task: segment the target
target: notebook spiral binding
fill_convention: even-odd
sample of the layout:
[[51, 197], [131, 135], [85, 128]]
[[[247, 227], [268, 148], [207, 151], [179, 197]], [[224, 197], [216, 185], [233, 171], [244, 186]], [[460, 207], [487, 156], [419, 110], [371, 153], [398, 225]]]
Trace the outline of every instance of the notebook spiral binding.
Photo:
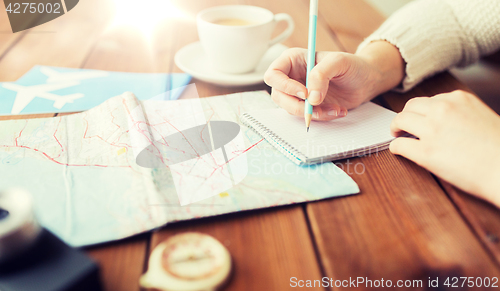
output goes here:
[[268, 128], [259, 122], [248, 113], [243, 113], [241, 117], [241, 122], [248, 126], [252, 129], [258, 134], [264, 138], [278, 150], [286, 156], [295, 163], [299, 165], [304, 164], [308, 158], [298, 150], [282, 139], [273, 132]]

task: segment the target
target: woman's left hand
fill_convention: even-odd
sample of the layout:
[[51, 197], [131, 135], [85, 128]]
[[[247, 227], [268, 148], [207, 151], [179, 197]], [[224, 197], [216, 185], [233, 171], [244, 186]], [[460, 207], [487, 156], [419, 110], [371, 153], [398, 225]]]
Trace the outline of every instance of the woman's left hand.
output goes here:
[[431, 98], [421, 97], [409, 100], [401, 113], [396, 116], [391, 125], [391, 133], [395, 136], [401, 136], [404, 132], [409, 133], [419, 138], [397, 137], [390, 145], [391, 152], [405, 157], [411, 160], [465, 191], [478, 196], [491, 202], [500, 208], [500, 116], [472, 94], [462, 91], [453, 92], [437, 95]]

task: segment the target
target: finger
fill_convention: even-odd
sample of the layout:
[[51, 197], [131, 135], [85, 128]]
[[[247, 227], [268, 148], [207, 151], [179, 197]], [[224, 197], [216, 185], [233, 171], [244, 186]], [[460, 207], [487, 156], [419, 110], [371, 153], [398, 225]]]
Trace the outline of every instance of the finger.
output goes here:
[[333, 103], [329, 104], [322, 104], [313, 108], [313, 119], [316, 120], [323, 121], [327, 121], [336, 119], [344, 117], [347, 115], [347, 109], [344, 108], [337, 104]]
[[[295, 97], [279, 91], [273, 89], [272, 93], [273, 101], [279, 106], [284, 109], [289, 113], [296, 116], [304, 117], [304, 101]], [[344, 117], [348, 111], [337, 104], [321, 104], [323, 105], [313, 107], [313, 112], [312, 119], [320, 121], [328, 121]]]
[[393, 154], [400, 155], [409, 159], [421, 165], [423, 162], [423, 153], [420, 145], [421, 141], [412, 138], [404, 137], [400, 137], [393, 140], [390, 144], [389, 149]]
[[396, 137], [397, 137], [406, 132], [418, 137], [422, 137], [428, 129], [426, 125], [426, 121], [424, 116], [422, 115], [411, 112], [401, 112], [394, 118], [390, 126], [391, 134]]
[[427, 115], [430, 109], [432, 101], [431, 98], [427, 97], [417, 97], [409, 100], [405, 105], [403, 109], [403, 112], [411, 112], [416, 113], [422, 115]]
[[[298, 98], [294, 96], [292, 96], [280, 91], [273, 88], [272, 90], [272, 94], [271, 95], [274, 102], [279, 106], [284, 109], [289, 113], [293, 115], [300, 116], [304, 116], [304, 100]], [[314, 111], [313, 113], [313, 119], [314, 117]]]
[[350, 65], [351, 57], [347, 54], [335, 52], [336, 53], [331, 53], [324, 57], [311, 71], [308, 78], [308, 85], [309, 93], [308, 98], [311, 105], [318, 105], [322, 103], [327, 93], [330, 80], [346, 73]]
[[267, 85], [280, 91], [293, 96], [296, 96], [302, 99], [305, 99], [307, 95], [307, 89], [303, 84], [296, 80], [290, 78], [292, 68], [294, 64], [292, 59], [293, 57], [288, 54], [283, 54], [279, 58], [274, 61], [269, 67], [264, 76], [264, 80]]
[[313, 111], [314, 110], [318, 111], [318, 115], [316, 119], [317, 120], [331, 120], [339, 118], [344, 117], [347, 115], [348, 111], [346, 107], [339, 104], [338, 100], [336, 99], [329, 99], [328, 102], [324, 102], [319, 105], [313, 107]]

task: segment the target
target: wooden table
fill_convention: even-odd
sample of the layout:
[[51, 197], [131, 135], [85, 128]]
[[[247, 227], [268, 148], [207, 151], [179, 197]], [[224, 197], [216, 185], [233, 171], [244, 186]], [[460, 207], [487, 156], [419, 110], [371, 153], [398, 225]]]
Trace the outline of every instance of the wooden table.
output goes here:
[[[290, 288], [290, 278], [295, 276], [299, 280], [318, 280], [325, 276], [336, 280], [363, 277], [373, 280], [423, 280], [426, 287], [428, 278], [440, 277], [442, 282], [447, 276], [500, 277], [500, 250], [499, 246], [500, 214], [497, 209], [456, 189], [410, 161], [384, 151], [377, 154], [343, 162], [362, 163], [366, 170], [360, 175], [351, 169], [350, 174], [360, 187], [361, 195], [290, 206], [231, 214], [210, 218], [170, 224], [158, 231], [139, 235], [125, 240], [88, 248], [86, 252], [101, 264], [104, 290], [126, 291], [139, 289], [138, 278], [145, 271], [149, 253], [158, 243], [174, 234], [189, 231], [199, 231], [214, 236], [228, 247], [234, 260], [234, 275], [225, 290], [282, 290]], [[187, 20], [172, 19], [162, 23], [154, 34], [147, 38], [137, 30], [123, 27], [108, 29], [112, 20], [113, 8], [109, 0], [85, 0], [65, 16], [28, 31], [12, 34], [4, 11], [0, 12], [0, 81], [14, 81], [35, 65], [45, 65], [133, 72], [181, 72], [173, 63], [174, 53], [185, 45], [198, 40], [194, 18]], [[318, 50], [354, 52], [358, 44], [384, 21], [383, 16], [362, 0], [321, 0], [318, 30]], [[265, 7], [276, 13], [282, 12], [289, 13], [296, 21], [296, 30], [285, 44], [291, 47], [307, 47], [308, 0], [188, 0], [174, 0], [174, 5], [192, 15], [206, 7], [223, 4], [250, 4]], [[407, 94], [386, 93], [376, 100], [388, 108], [399, 112], [408, 99], [417, 96], [428, 96], [465, 87], [448, 73], [442, 73], [424, 82]], [[270, 89], [264, 85], [240, 88], [225, 88], [194, 80], [201, 97], [251, 90]], [[49, 115], [21, 116], [18, 118], [55, 116]]]

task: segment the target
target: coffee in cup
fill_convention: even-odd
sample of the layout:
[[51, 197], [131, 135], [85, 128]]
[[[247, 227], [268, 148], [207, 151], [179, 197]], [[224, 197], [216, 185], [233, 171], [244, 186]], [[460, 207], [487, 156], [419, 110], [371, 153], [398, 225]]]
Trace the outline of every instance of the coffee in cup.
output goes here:
[[[202, 11], [197, 15], [197, 22], [198, 32], [202, 46], [210, 62], [214, 69], [222, 73], [235, 74], [247, 73], [254, 70], [265, 53], [272, 45], [282, 42], [290, 36], [294, 29], [294, 23], [292, 18], [287, 14], [282, 13], [274, 15], [271, 11], [260, 7], [244, 5], [229, 5], [213, 7]], [[279, 21], [286, 21], [288, 25], [284, 32], [272, 39], [271, 38], [276, 25]]]
[[256, 24], [256, 23], [242, 19], [236, 18], [223, 18], [213, 21], [212, 23], [220, 25], [235, 26], [246, 26]]

